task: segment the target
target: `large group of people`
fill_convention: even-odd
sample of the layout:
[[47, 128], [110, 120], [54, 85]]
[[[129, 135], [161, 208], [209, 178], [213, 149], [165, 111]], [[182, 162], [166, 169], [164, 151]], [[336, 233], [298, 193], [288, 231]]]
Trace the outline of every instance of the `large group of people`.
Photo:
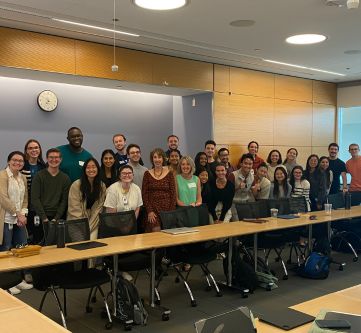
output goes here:
[[[248, 152], [240, 156], [237, 167], [230, 164], [230, 151], [226, 148], [217, 149], [216, 142], [209, 140], [205, 142], [203, 151], [198, 152], [194, 159], [187, 155], [182, 156], [179, 146], [179, 138], [175, 135], [170, 135], [167, 140], [168, 145], [167, 149], [156, 148], [150, 152], [151, 169], [147, 169], [143, 164], [140, 145], [132, 144], [127, 145], [125, 136], [119, 133], [113, 136], [114, 149], [103, 150], [99, 163], [83, 146], [83, 134], [79, 128], [73, 127], [68, 130], [67, 136], [68, 144], [49, 149], [44, 160], [40, 142], [34, 139], [27, 140], [24, 151], [13, 151], [8, 156], [6, 169], [0, 171], [0, 251], [5, 251], [11, 248], [28, 242], [41, 243], [44, 237], [42, 225], [52, 220], [88, 218], [92, 240], [97, 238], [99, 215], [102, 211], [113, 212], [133, 210], [138, 220], [139, 229], [143, 232], [152, 232], [161, 230], [160, 212], [174, 210], [178, 206], [196, 206], [207, 203], [211, 223], [221, 223], [238, 220], [235, 204], [263, 199], [278, 199], [303, 196], [310, 211], [322, 209], [328, 195], [343, 191], [361, 191], [361, 158], [359, 154], [359, 145], [354, 143], [349, 146], [351, 157], [346, 164], [338, 158], [339, 145], [331, 143], [328, 148], [328, 156], [309, 155], [304, 169], [297, 161], [298, 152], [296, 148], [289, 148], [283, 161], [280, 151], [276, 149], [271, 150], [265, 161], [258, 155], [259, 144], [252, 140], [248, 145]], [[346, 173], [351, 174], [351, 183], [348, 189]], [[23, 289], [27, 289], [26, 282], [22, 281]]]

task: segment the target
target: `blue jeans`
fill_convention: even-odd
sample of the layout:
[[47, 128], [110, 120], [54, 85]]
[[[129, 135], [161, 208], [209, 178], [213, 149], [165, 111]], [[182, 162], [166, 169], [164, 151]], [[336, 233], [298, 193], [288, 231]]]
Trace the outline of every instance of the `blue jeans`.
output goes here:
[[9, 228], [9, 224], [5, 223], [4, 222], [3, 241], [2, 245], [0, 245], [0, 251], [6, 251], [18, 245], [27, 243], [27, 236], [26, 227], [19, 227], [18, 225], [14, 224], [12, 229]]

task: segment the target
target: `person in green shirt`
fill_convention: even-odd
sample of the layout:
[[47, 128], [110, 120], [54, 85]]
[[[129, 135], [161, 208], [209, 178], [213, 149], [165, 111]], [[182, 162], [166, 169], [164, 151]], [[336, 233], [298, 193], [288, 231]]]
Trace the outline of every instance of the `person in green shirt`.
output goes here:
[[83, 136], [82, 132], [79, 128], [75, 127], [71, 127], [68, 131], [67, 138], [69, 144], [57, 147], [60, 151], [62, 156], [62, 160], [60, 166], [60, 170], [67, 174], [72, 182], [80, 178], [82, 174], [82, 170], [84, 163], [93, 156], [90, 153], [82, 147], [83, 140]]
[[201, 186], [200, 181], [198, 177], [194, 175], [195, 167], [194, 163], [191, 157], [187, 156], [183, 156], [179, 161], [176, 179], [176, 183], [177, 203], [178, 206], [198, 206], [202, 204], [201, 190]]
[[62, 158], [61, 152], [56, 148], [52, 148], [47, 151], [46, 156], [48, 167], [38, 172], [33, 179], [31, 190], [31, 201], [36, 213], [40, 218], [41, 222], [46, 223], [50, 220], [58, 220], [64, 217], [67, 208], [68, 194], [71, 183], [68, 175], [59, 170], [59, 168]]

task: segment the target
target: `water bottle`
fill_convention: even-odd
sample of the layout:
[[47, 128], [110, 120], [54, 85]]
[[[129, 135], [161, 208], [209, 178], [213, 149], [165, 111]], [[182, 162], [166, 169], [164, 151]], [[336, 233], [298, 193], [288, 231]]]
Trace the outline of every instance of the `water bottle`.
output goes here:
[[345, 208], [346, 210], [350, 210], [351, 208], [351, 194], [350, 192], [346, 192], [345, 197]]
[[64, 248], [65, 246], [65, 224], [63, 220], [59, 220], [58, 224], [57, 225], [57, 248]]

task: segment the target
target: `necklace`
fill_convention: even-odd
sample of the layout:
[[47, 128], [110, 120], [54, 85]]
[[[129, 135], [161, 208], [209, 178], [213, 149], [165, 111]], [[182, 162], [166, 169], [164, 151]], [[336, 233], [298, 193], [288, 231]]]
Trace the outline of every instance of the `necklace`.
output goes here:
[[154, 173], [154, 177], [158, 179], [162, 176], [163, 172], [163, 168], [162, 166], [161, 172], [157, 175], [155, 171], [156, 171], [155, 167], [153, 172]]

